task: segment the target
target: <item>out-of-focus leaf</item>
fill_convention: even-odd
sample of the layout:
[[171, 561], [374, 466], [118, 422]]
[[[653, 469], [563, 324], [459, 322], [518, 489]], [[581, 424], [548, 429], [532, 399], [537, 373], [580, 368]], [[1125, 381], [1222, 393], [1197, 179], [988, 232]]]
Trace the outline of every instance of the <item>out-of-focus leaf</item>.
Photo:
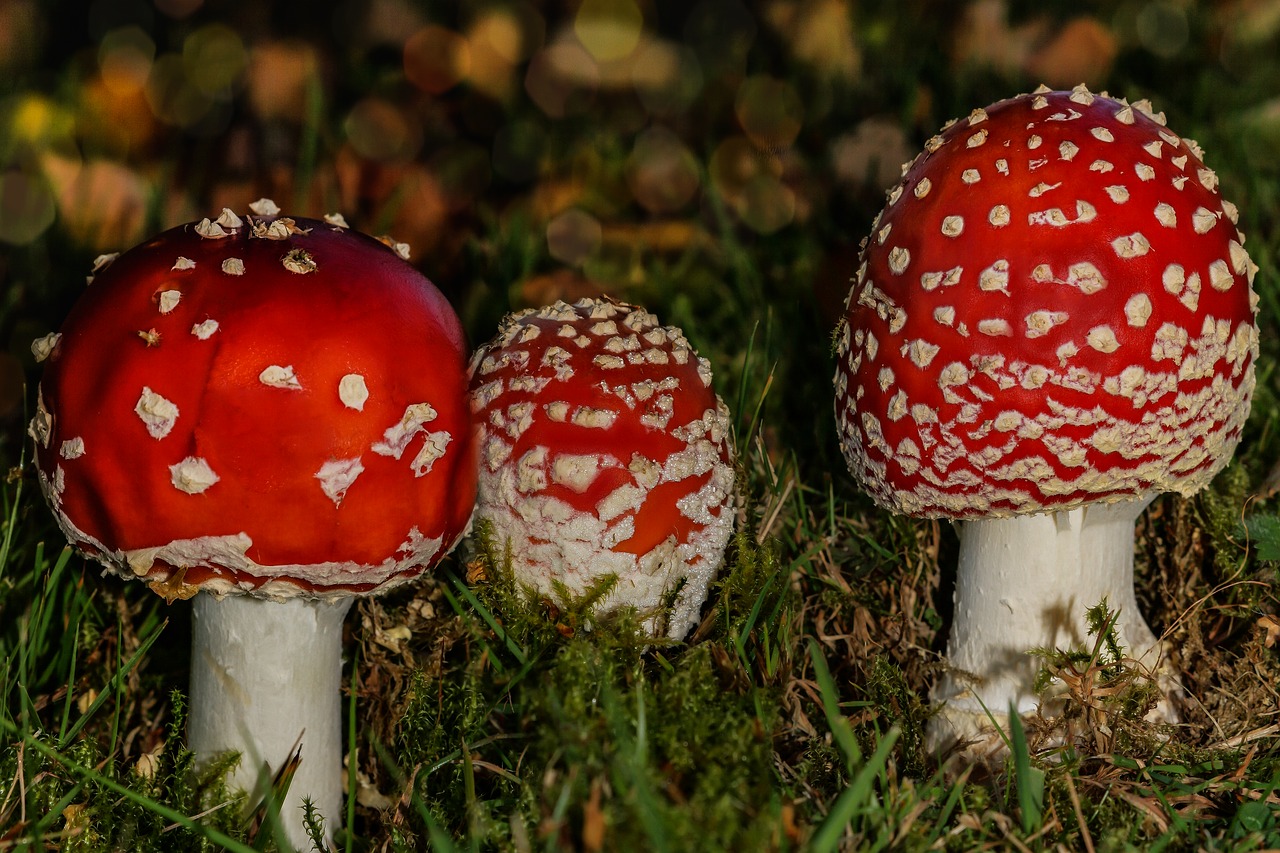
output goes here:
[[1263, 560], [1280, 561], [1280, 516], [1267, 514], [1259, 514], [1250, 517], [1244, 521], [1245, 532], [1258, 557]]

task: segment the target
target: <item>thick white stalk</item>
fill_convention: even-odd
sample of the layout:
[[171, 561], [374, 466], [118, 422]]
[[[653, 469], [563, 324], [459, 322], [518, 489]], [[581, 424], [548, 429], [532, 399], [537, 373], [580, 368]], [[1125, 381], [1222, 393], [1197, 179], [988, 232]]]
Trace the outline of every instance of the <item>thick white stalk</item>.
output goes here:
[[342, 623], [352, 601], [348, 598], [333, 603], [300, 599], [275, 602], [244, 596], [228, 596], [219, 600], [203, 592], [194, 599], [192, 664], [188, 737], [190, 747], [202, 761], [234, 749], [242, 757], [231, 783], [251, 793], [266, 791], [265, 784], [287, 759], [295, 743], [301, 742], [301, 760], [281, 810], [281, 822], [294, 848], [308, 852], [312, 846], [304, 830], [302, 803], [309, 796], [323, 817], [330, 837], [341, 816], [342, 777], [340, 689]]
[[1161, 647], [1139, 611], [1133, 586], [1134, 523], [1150, 500], [1146, 499], [1045, 514], [963, 522], [960, 528], [961, 546], [956, 580], [954, 619], [947, 650], [950, 671], [941, 677], [931, 698], [945, 707], [931, 720], [930, 742], [939, 749], [964, 738], [990, 745], [997, 743], [984, 706], [1004, 727], [1011, 701], [1020, 713], [1032, 712], [1040, 701], [1031, 688], [1041, 661], [1027, 652], [1034, 648], [1093, 647], [1084, 612], [1105, 598], [1109, 609], [1117, 612], [1116, 635], [1126, 654], [1154, 671], [1160, 662]]

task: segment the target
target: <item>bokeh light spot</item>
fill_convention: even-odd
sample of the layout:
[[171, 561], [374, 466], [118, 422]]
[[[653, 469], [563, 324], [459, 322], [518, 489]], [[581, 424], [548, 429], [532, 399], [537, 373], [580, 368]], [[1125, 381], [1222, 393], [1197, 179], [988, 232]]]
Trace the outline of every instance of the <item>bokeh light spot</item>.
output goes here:
[[804, 115], [803, 104], [797, 92], [788, 82], [766, 75], [755, 75], [745, 80], [739, 88], [735, 101], [735, 109], [740, 125], [755, 144], [767, 150], [774, 151], [790, 146], [797, 137], [802, 126]]
[[1175, 56], [1188, 44], [1190, 32], [1186, 12], [1179, 5], [1167, 0], [1156, 0], [1145, 5], [1137, 15], [1135, 22], [1138, 39], [1145, 48], [1154, 54], [1167, 59]]
[[44, 170], [54, 192], [60, 226], [78, 245], [97, 251], [113, 250], [135, 244], [144, 236], [146, 212], [151, 195], [151, 188], [140, 174], [122, 163], [101, 159], [83, 162], [78, 159], [48, 155], [43, 160]]
[[597, 252], [602, 240], [603, 229], [598, 219], [590, 214], [577, 208], [571, 208], [554, 217], [547, 225], [546, 236], [549, 252], [556, 259], [569, 265], [580, 265]]
[[581, 45], [571, 41], [560, 41], [538, 52], [529, 63], [525, 79], [526, 92], [543, 113], [552, 118], [562, 118], [583, 113], [591, 106], [600, 78], [599, 67], [592, 56]]
[[153, 64], [146, 88], [147, 101], [156, 117], [163, 122], [185, 128], [192, 128], [208, 115], [213, 105], [210, 96], [192, 83], [187, 76], [183, 58], [174, 54], [166, 54], [159, 57]]
[[282, 118], [299, 121], [305, 116], [307, 87], [316, 79], [320, 63], [315, 45], [300, 41], [277, 41], [255, 45], [251, 53], [247, 79], [247, 92], [251, 108], [262, 119]]
[[735, 208], [739, 216], [746, 225], [758, 233], [771, 234], [790, 224], [796, 214], [796, 200], [794, 192], [776, 177], [769, 174], [759, 174], [749, 181], [741, 198]]
[[248, 52], [239, 34], [225, 25], [211, 24], [194, 31], [183, 43], [183, 59], [188, 79], [203, 92], [210, 95], [222, 95], [228, 92], [244, 73], [248, 64]]
[[637, 96], [646, 109], [658, 116], [673, 116], [687, 111], [702, 92], [704, 83], [700, 64], [695, 53], [688, 47], [660, 39], [649, 39], [636, 52], [632, 68], [632, 82]]
[[627, 182], [636, 201], [647, 210], [654, 213], [671, 213], [685, 206], [698, 190], [700, 183], [697, 159], [680, 138], [665, 128], [652, 128], [639, 135], [627, 163]]
[[145, 86], [155, 57], [156, 47], [149, 35], [137, 26], [131, 26], [111, 31], [105, 36], [99, 47], [99, 64], [103, 83], [114, 95], [125, 96], [135, 94]]
[[853, 132], [844, 134], [834, 140], [831, 145], [832, 166], [836, 177], [842, 182], [887, 191], [901, 177], [901, 165], [913, 157], [914, 145], [908, 138], [900, 122], [892, 117], [873, 117], [859, 123]]
[[743, 136], [735, 136], [724, 140], [717, 146], [710, 159], [709, 166], [709, 174], [713, 187], [723, 196], [732, 200], [742, 193], [747, 185], [766, 166], [761, 162], [764, 156], [752, 142]]
[[640, 42], [644, 24], [643, 13], [633, 0], [583, 0], [574, 19], [574, 33], [589, 53], [599, 62], [610, 62], [626, 58], [636, 49]]
[[55, 206], [52, 192], [44, 180], [23, 172], [12, 170], [0, 173], [0, 241], [13, 245], [25, 245], [35, 240], [53, 223], [55, 216]]
[[403, 162], [412, 159], [419, 150], [421, 143], [421, 131], [408, 122], [401, 110], [391, 103], [381, 98], [371, 96], [363, 99], [352, 108], [343, 125], [348, 141], [359, 155], [369, 160]]
[[471, 66], [471, 53], [467, 40], [458, 33], [440, 26], [430, 25], [415, 32], [405, 43], [403, 52], [405, 75], [419, 89], [438, 96], [452, 88], [469, 74]]
[[0, 113], [4, 118], [3, 125], [7, 125], [8, 132], [12, 140], [38, 146], [45, 146], [56, 140], [64, 139], [70, 136], [74, 124], [70, 115], [51, 100], [41, 95], [29, 93], [5, 101], [0, 107]]
[[481, 43], [508, 64], [515, 64], [528, 57], [525, 31], [521, 21], [513, 10], [505, 8], [492, 8], [480, 14], [468, 29], [468, 40], [474, 45]]

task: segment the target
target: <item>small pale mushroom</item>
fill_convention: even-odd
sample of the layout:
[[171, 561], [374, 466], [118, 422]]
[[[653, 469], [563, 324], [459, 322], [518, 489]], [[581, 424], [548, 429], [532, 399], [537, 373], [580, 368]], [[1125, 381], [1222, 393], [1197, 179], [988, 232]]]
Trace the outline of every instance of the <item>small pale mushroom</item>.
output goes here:
[[[477, 519], [490, 522], [499, 549], [509, 548], [516, 580], [553, 600], [557, 582], [578, 594], [603, 575], [614, 574], [618, 582], [601, 606], [605, 611], [624, 606], [636, 608], [650, 633], [680, 639], [695, 625], [709, 585], [720, 566], [734, 520], [732, 447], [727, 410], [711, 386], [710, 366], [694, 352], [680, 330], [663, 325], [644, 309], [610, 301], [585, 299], [572, 305], [562, 302], [509, 315], [495, 338], [476, 352], [471, 365], [471, 394], [480, 460]], [[669, 611], [661, 607], [675, 593]]]
[[[987, 142], [974, 148], [972, 119], [955, 122], [908, 168], [877, 223], [892, 230], [889, 241], [868, 240], [839, 331], [835, 413], [848, 466], [878, 504], [899, 514], [957, 519], [961, 543], [946, 672], [932, 694], [943, 706], [929, 731], [935, 747], [971, 740], [978, 752], [997, 745], [984, 708], [1002, 720], [1011, 703], [1023, 714], [1036, 708], [1034, 649], [1089, 643], [1084, 612], [1104, 599], [1117, 614], [1116, 633], [1127, 654], [1154, 672], [1166, 695], [1154, 718], [1172, 721], [1177, 682], [1162, 661], [1162, 648], [1139, 612], [1133, 589], [1134, 522], [1153, 497], [1163, 492], [1194, 494], [1227, 464], [1239, 440], [1253, 394], [1258, 346], [1251, 264], [1231, 205], [1222, 199], [1195, 143], [1170, 134], [1160, 117], [1080, 87], [1070, 92], [1038, 91], [989, 106], [981, 126]], [[944, 237], [945, 221], [963, 217], [964, 233]], [[999, 287], [985, 287], [983, 274], [1003, 264]], [[960, 177], [971, 168], [990, 178], [972, 186]], [[945, 270], [962, 270], [949, 287], [937, 286]], [[1070, 151], [1071, 155], [1044, 159], [1043, 151]]]
[[[290, 221], [281, 238], [258, 238], [252, 229], [280, 222], [261, 201], [245, 219], [226, 211], [215, 223], [171, 229], [114, 259], [74, 307], [58, 335], [41, 340], [46, 357], [33, 433], [43, 493], [68, 540], [116, 574], [142, 580], [170, 600], [195, 596], [188, 743], [201, 760], [232, 749], [243, 755], [233, 782], [253, 791], [261, 772], [276, 773], [301, 737], [301, 761], [280, 815], [292, 845], [309, 850], [300, 803], [311, 797], [331, 834], [341, 822], [342, 769], [340, 711], [342, 622], [354, 598], [413, 580], [445, 555], [465, 532], [473, 508], [476, 473], [467, 397], [467, 345], [457, 317], [441, 292], [393, 251], [367, 235], [306, 220]], [[401, 454], [388, 456], [378, 450], [394, 432]], [[406, 412], [431, 412], [405, 428]]]

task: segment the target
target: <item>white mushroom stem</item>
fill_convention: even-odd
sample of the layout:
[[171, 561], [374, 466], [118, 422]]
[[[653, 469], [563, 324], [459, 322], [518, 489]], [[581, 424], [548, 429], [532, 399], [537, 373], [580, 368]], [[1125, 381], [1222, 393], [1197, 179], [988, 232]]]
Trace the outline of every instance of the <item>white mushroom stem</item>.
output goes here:
[[323, 817], [329, 837], [341, 820], [342, 777], [340, 688], [342, 624], [352, 600], [346, 597], [334, 603], [296, 598], [280, 602], [233, 595], [219, 600], [204, 591], [194, 599], [190, 705], [188, 727], [189, 746], [202, 762], [228, 751], [240, 752], [242, 758], [230, 782], [253, 795], [249, 806], [260, 800], [268, 782], [287, 760], [296, 743], [300, 743], [301, 760], [280, 810], [281, 823], [292, 846], [300, 851], [313, 849], [303, 823], [303, 799], [309, 798]]
[[[1155, 673], [1161, 662], [1161, 645], [1142, 617], [1135, 599], [1133, 577], [1135, 521], [1152, 498], [1043, 514], [963, 522], [960, 526], [961, 546], [956, 580], [954, 618], [947, 649], [949, 671], [940, 678], [931, 699], [943, 706], [931, 722], [929, 741], [941, 750], [960, 740], [977, 740], [970, 753], [1000, 752], [1000, 744], [986, 711], [1004, 728], [1011, 702], [1022, 715], [1034, 711], [1040, 702], [1032, 683], [1043, 661], [1027, 652], [1034, 648], [1092, 648], [1096, 638], [1089, 636], [1085, 612], [1105, 598], [1109, 611], [1118, 612], [1114, 631], [1125, 655]], [[1156, 713], [1168, 721], [1172, 715], [1167, 702]], [[1174, 682], [1169, 678], [1160, 678], [1167, 691]]]

